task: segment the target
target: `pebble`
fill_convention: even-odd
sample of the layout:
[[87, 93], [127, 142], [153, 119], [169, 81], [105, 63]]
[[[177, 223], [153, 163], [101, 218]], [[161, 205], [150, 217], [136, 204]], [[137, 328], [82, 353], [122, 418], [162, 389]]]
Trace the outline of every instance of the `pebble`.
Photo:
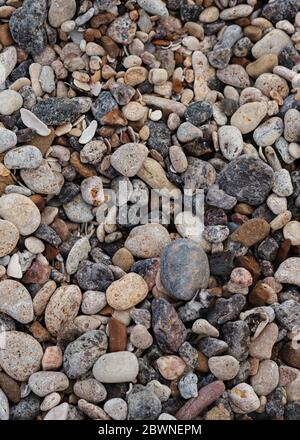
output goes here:
[[208, 336], [215, 337], [219, 337], [219, 331], [206, 320], [204, 319], [197, 319], [193, 324], [192, 329], [193, 333], [197, 333], [195, 334], [200, 335], [203, 337]]
[[68, 255], [66, 263], [66, 270], [68, 274], [75, 274], [81, 261], [85, 260], [88, 256], [91, 249], [91, 247], [88, 238], [84, 237], [77, 241], [71, 249]]
[[239, 129], [233, 126], [225, 125], [220, 127], [218, 131], [219, 144], [221, 152], [226, 159], [230, 161], [237, 158], [241, 154], [243, 150], [243, 138], [241, 133]]
[[61, 125], [68, 122], [71, 122], [80, 116], [80, 107], [77, 101], [67, 98], [56, 97], [58, 98], [50, 98], [44, 99], [40, 101], [32, 108], [32, 112], [46, 125], [55, 125], [53, 126]]
[[45, 371], [41, 371], [32, 374], [28, 380], [28, 384], [31, 389], [34, 393], [40, 397], [44, 397], [52, 392], [63, 391], [69, 387], [69, 381], [67, 377], [64, 373], [58, 372]]
[[26, 0], [12, 15], [9, 22], [10, 31], [13, 39], [25, 52], [33, 54], [41, 53], [46, 44], [46, 33], [44, 27], [44, 23], [47, 17], [47, 4], [45, 0], [38, 0], [33, 3], [30, 0]]
[[292, 109], [287, 110], [287, 111], [284, 116], [284, 138], [289, 142], [299, 142], [300, 140], [300, 134], [298, 126], [299, 126], [300, 116], [300, 112], [296, 109], [290, 108]]
[[69, 411], [69, 404], [67, 403], [63, 403], [53, 408], [48, 412], [44, 418], [44, 420], [67, 420]]
[[73, 342], [68, 345], [64, 353], [64, 361], [63, 359], [64, 370], [69, 378], [74, 379], [79, 377], [88, 372], [93, 366], [96, 360], [106, 352], [107, 348], [107, 335], [101, 330], [93, 330], [85, 333]]
[[60, 403], [61, 399], [61, 397], [59, 393], [55, 392], [48, 394], [43, 400], [40, 406], [41, 411], [48, 411], [55, 407]]
[[[96, 404], [105, 400], [107, 396], [107, 392], [104, 386], [99, 382], [93, 378], [86, 379], [77, 381], [74, 385], [74, 392], [78, 397], [86, 400], [89, 402]], [[107, 412], [105, 408], [103, 409]]]
[[69, 220], [76, 223], [84, 223], [88, 222], [92, 220], [94, 216], [91, 209], [91, 206], [89, 205], [85, 202], [80, 194], [76, 195], [71, 201], [64, 204], [63, 208]]
[[[95, 363], [93, 369], [93, 374], [96, 379], [100, 382], [107, 383], [114, 383], [131, 382], [135, 380], [139, 370], [138, 360], [134, 354], [129, 352], [123, 351], [118, 352], [103, 354]], [[122, 369], [120, 369], [119, 365], [123, 365]]]
[[249, 353], [253, 358], [256, 358], [262, 360], [266, 359], [270, 359], [272, 355], [272, 350], [274, 345], [277, 340], [278, 336], [278, 327], [275, 323], [271, 323], [266, 326], [260, 334], [260, 335], [250, 342]]
[[132, 177], [136, 175], [140, 169], [142, 165], [148, 154], [148, 150], [143, 144], [133, 143], [128, 143], [120, 147], [112, 154], [111, 159], [111, 164], [120, 174], [128, 177]]
[[13, 71], [17, 63], [17, 52], [15, 46], [11, 46], [2, 51], [0, 55], [0, 63], [1, 75], [0, 84], [2, 85]]
[[2, 153], [6, 151], [15, 146], [16, 146], [17, 142], [17, 137], [15, 133], [14, 132], [2, 127], [0, 127], [0, 153]]
[[241, 65], [235, 64], [231, 64], [222, 69], [218, 69], [217, 72], [217, 78], [224, 83], [235, 87], [241, 88], [245, 88], [250, 86], [250, 82], [249, 77], [246, 71]]
[[192, 420], [204, 411], [207, 407], [213, 403], [220, 397], [221, 397], [225, 389], [224, 383], [221, 381], [215, 381], [201, 388], [198, 393], [198, 396], [187, 401], [179, 410], [176, 414], [176, 419], [181, 420]]
[[153, 341], [153, 339], [151, 335], [146, 328], [142, 325], [136, 325], [132, 330], [130, 334], [130, 342], [136, 347], [144, 350], [148, 348], [152, 345]]
[[150, 0], [137, 0], [138, 5], [147, 12], [151, 14], [152, 15], [157, 15], [161, 17], [162, 18], [167, 18], [169, 14], [168, 10], [165, 4], [162, 0], [156, 0], [152, 1]]
[[300, 278], [298, 269], [300, 269], [300, 258], [296, 257], [290, 257], [281, 263], [274, 275], [276, 280], [281, 283], [287, 283], [291, 284], [300, 285]]
[[42, 163], [43, 157], [39, 149], [30, 145], [23, 146], [16, 148], [10, 149], [5, 155], [4, 162], [5, 166], [9, 169], [34, 169], [39, 167]]
[[249, 220], [244, 223], [237, 229], [231, 234], [231, 238], [233, 241], [237, 241], [241, 243], [245, 246], [250, 247], [260, 242], [267, 237], [270, 231], [270, 226], [267, 221], [262, 218], [255, 218], [250, 220]]
[[45, 351], [43, 356], [42, 363], [43, 370], [55, 370], [60, 368], [62, 364], [63, 359], [62, 358], [62, 353], [61, 349], [57, 346], [48, 346]]
[[10, 377], [18, 381], [25, 381], [35, 372], [39, 370], [43, 353], [41, 345], [31, 336], [23, 332], [15, 331], [9, 331], [6, 335], [6, 346], [0, 350], [0, 366]]
[[266, 396], [270, 394], [277, 386], [279, 381], [279, 370], [278, 366], [275, 361], [269, 360], [262, 360], [259, 365], [258, 372], [251, 377], [251, 385], [253, 389], [258, 396]]
[[257, 410], [260, 406], [260, 402], [258, 397], [251, 386], [246, 383], [241, 383], [233, 387], [230, 391], [229, 396], [233, 409], [236, 413], [243, 414], [250, 413]]
[[7, 116], [11, 115], [22, 107], [23, 102], [23, 98], [22, 97], [18, 92], [11, 90], [5, 90], [1, 92], [0, 93], [0, 114], [3, 115]]
[[66, 322], [71, 321], [77, 316], [82, 299], [82, 295], [80, 290], [78, 286], [74, 285], [66, 285], [58, 288], [51, 297], [47, 305], [45, 312], [45, 323], [48, 330], [51, 334], [57, 336]]
[[133, 40], [135, 36], [137, 26], [130, 18], [129, 14], [125, 14], [116, 18], [110, 25], [107, 30], [107, 35], [113, 40], [117, 43], [125, 45], [129, 45]]
[[242, 134], [247, 134], [253, 131], [257, 127], [267, 114], [267, 104], [264, 102], [248, 102], [239, 107], [239, 109], [232, 115], [231, 120], [231, 124], [239, 129]]
[[39, 194], [54, 195], [58, 195], [62, 188], [64, 183], [64, 179], [61, 173], [52, 169], [49, 163], [45, 160], [43, 160], [40, 166], [34, 169], [22, 169], [20, 173], [22, 178], [26, 185], [33, 191]]
[[9, 420], [9, 403], [7, 398], [4, 392], [0, 388], [0, 420]]
[[33, 306], [31, 296], [27, 290], [20, 282], [8, 279], [6, 280], [0, 281], [0, 312], [3, 312], [14, 318], [17, 321], [21, 323], [26, 324], [32, 321], [34, 316], [33, 311]]
[[188, 239], [179, 239], [165, 246], [164, 250], [161, 256], [161, 265], [160, 269], [162, 282], [169, 295], [175, 298], [187, 301], [191, 299], [198, 289], [207, 287], [209, 276], [209, 268], [207, 256], [199, 245]]
[[27, 237], [24, 241], [24, 243], [28, 251], [34, 254], [39, 254], [44, 252], [45, 248], [43, 241], [35, 237], [31, 236], [32, 237]]
[[158, 381], [157, 380], [153, 380], [149, 382], [148, 381], [147, 388], [148, 388], [155, 393], [161, 402], [167, 402], [171, 394], [171, 390], [168, 386], [164, 385]]
[[281, 118], [277, 117], [273, 117], [268, 120], [255, 129], [254, 134], [253, 132], [253, 137], [256, 143], [259, 147], [263, 147], [273, 145], [276, 141], [282, 134], [283, 130], [283, 122]]
[[104, 405], [104, 411], [114, 420], [126, 420], [127, 416], [127, 403], [122, 399], [117, 397], [107, 400]]
[[197, 382], [198, 384], [198, 379], [197, 375], [192, 373], [188, 373], [187, 375], [183, 376], [180, 380], [178, 384], [178, 388], [181, 395], [184, 399], [188, 399], [197, 397], [198, 393]]
[[275, 305], [275, 310], [276, 318], [283, 328], [287, 329], [289, 331], [293, 331], [297, 328], [300, 314], [300, 307], [299, 303], [292, 299], [291, 299]]
[[0, 385], [2, 390], [10, 401], [14, 403], [16, 403], [20, 402], [21, 398], [21, 392], [20, 387], [15, 380], [14, 380], [4, 373], [0, 371]]
[[128, 420], [156, 420], [161, 412], [162, 405], [158, 397], [149, 389], [140, 385], [135, 386], [128, 396]]
[[40, 398], [39, 398], [33, 394], [30, 394], [30, 395], [24, 398], [16, 405], [11, 406], [10, 411], [10, 418], [13, 420], [35, 420], [35, 419], [39, 413], [40, 409]]
[[96, 290], [105, 291], [114, 279], [112, 272], [109, 267], [105, 264], [101, 263], [94, 263], [88, 260], [83, 260], [79, 265], [78, 270], [76, 275], [79, 286], [84, 290]]
[[262, 55], [259, 58], [253, 62], [249, 63], [246, 67], [246, 70], [249, 75], [250, 76], [255, 79], [259, 77], [262, 74], [268, 72], [272, 72], [274, 67], [278, 65], [278, 56], [274, 54], [270, 53], [266, 53]]
[[161, 225], [153, 223], [142, 225], [143, 226], [138, 226], [132, 229], [128, 237], [125, 242], [125, 246], [131, 253], [134, 257], [143, 258], [154, 258], [160, 256], [165, 246], [171, 242], [170, 237], [168, 232], [166, 228]]
[[0, 233], [1, 237], [0, 250], [0, 258], [9, 254], [13, 251], [17, 244], [19, 239], [19, 232], [15, 225], [12, 223], [8, 221], [4, 220], [0, 220]]
[[244, 155], [230, 162], [221, 172], [218, 178], [218, 182], [221, 188], [228, 194], [237, 198], [238, 202], [243, 202], [252, 205], [258, 205], [264, 202], [271, 190], [273, 183], [274, 174], [272, 169], [261, 160], [252, 156]]
[[147, 296], [148, 292], [148, 287], [146, 283], [141, 276], [135, 273], [130, 273], [125, 275], [120, 279], [111, 283], [106, 292], [107, 300], [108, 304], [112, 307], [117, 310], [126, 310], [140, 303]]
[[208, 363], [209, 368], [212, 373], [217, 379], [222, 380], [230, 380], [234, 378], [238, 373], [240, 365], [238, 361], [232, 356], [228, 355], [222, 356], [213, 356], [209, 358]]
[[189, 105], [184, 114], [186, 120], [192, 124], [197, 127], [201, 126], [204, 123], [212, 116], [212, 108], [210, 104], [208, 102], [204, 101], [200, 101]]
[[285, 47], [290, 45], [291, 41], [289, 36], [283, 31], [279, 29], [274, 29], [269, 32], [260, 40], [253, 46], [252, 50], [252, 54], [256, 59], [266, 54], [274, 54], [278, 56]]
[[76, 0], [56, 0], [51, 3], [50, 8], [48, 14], [48, 19], [51, 26], [55, 28], [58, 28], [65, 22], [72, 19], [74, 17], [76, 10]]
[[96, 314], [105, 307], [106, 303], [107, 305], [105, 294], [102, 292], [89, 290], [85, 292], [84, 291], [81, 307], [81, 309], [84, 314], [91, 315]]
[[280, 171], [276, 171], [274, 174], [274, 178], [273, 189], [274, 193], [281, 197], [286, 197], [290, 196], [293, 192], [293, 187], [291, 179], [289, 172], [285, 169], [281, 169]]

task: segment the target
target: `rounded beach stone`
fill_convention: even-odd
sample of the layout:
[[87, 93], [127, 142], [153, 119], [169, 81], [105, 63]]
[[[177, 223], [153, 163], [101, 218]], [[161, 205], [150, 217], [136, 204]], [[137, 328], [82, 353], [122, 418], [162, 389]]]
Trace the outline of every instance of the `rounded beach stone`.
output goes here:
[[161, 411], [162, 406], [160, 401], [156, 394], [148, 388], [140, 385], [133, 388], [128, 397], [128, 420], [156, 420]]
[[87, 378], [89, 379], [80, 380], [75, 383], [73, 388], [74, 392], [78, 397], [86, 400], [92, 403], [98, 403], [106, 399], [107, 395], [107, 392], [103, 384], [102, 384], [93, 378]]
[[73, 274], [76, 272], [81, 261], [85, 260], [88, 256], [91, 249], [91, 247], [89, 241], [87, 237], [83, 237], [78, 240], [71, 249], [68, 255], [66, 263], [66, 270], [68, 274]]
[[[133, 353], [125, 351], [119, 351], [121, 352], [109, 353], [105, 354], [98, 359], [94, 365], [93, 370], [93, 374], [96, 379], [100, 382], [105, 383], [114, 383], [131, 382], [135, 380], [137, 376], [139, 369], [138, 359]], [[119, 366], [122, 365], [122, 368]]]
[[231, 124], [239, 129], [242, 134], [247, 134], [254, 130], [260, 123], [267, 114], [267, 104], [264, 102], [251, 102], [243, 104], [232, 116], [231, 119]]
[[28, 380], [28, 384], [31, 389], [36, 395], [40, 397], [44, 397], [49, 394], [53, 392], [59, 391], [63, 391], [68, 388], [69, 384], [69, 380], [65, 374], [61, 372], [47, 371], [41, 371], [32, 374]]
[[276, 280], [280, 283], [284, 283], [293, 284], [300, 286], [300, 258], [298, 257], [290, 257], [281, 263], [274, 275]]
[[237, 241], [245, 246], [250, 247], [260, 242], [267, 237], [270, 231], [270, 226], [268, 222], [262, 218], [255, 218], [249, 220], [244, 223], [237, 229], [232, 233], [230, 238], [234, 241]]
[[34, 317], [32, 300], [30, 295], [26, 288], [19, 282], [11, 279], [7, 279], [0, 282], [0, 312], [4, 312], [22, 324], [26, 324], [32, 321]]
[[105, 293], [98, 291], [89, 290], [85, 292], [84, 291], [81, 307], [82, 312], [89, 315], [92, 314], [96, 314], [105, 307], [106, 303], [107, 305]]
[[283, 31], [279, 29], [274, 29], [269, 32], [260, 40], [253, 46], [252, 51], [254, 58], [258, 58], [266, 54], [272, 54], [279, 55], [283, 49], [287, 46], [291, 44], [290, 37]]
[[233, 405], [233, 409], [235, 413], [245, 414], [250, 413], [257, 410], [260, 406], [260, 401], [253, 389], [249, 384], [245, 383], [240, 383], [234, 387], [230, 390], [229, 395], [230, 400]]
[[55, 392], [48, 394], [43, 400], [40, 407], [41, 411], [48, 411], [57, 406], [61, 401], [61, 397], [59, 393]]
[[153, 339], [151, 335], [148, 331], [145, 326], [141, 325], [136, 325], [132, 330], [130, 334], [130, 342], [136, 347], [141, 349], [145, 349], [150, 348], [153, 342]]
[[13, 147], [17, 144], [17, 138], [16, 134], [12, 131], [2, 127], [0, 127], [0, 153], [2, 153], [8, 150]]
[[96, 176], [92, 176], [83, 180], [81, 184], [81, 191], [82, 197], [85, 202], [94, 206], [98, 206], [99, 205], [105, 201], [105, 197], [104, 195], [102, 179], [100, 177]]
[[66, 285], [58, 288], [55, 292], [51, 297], [46, 308], [45, 313], [45, 323], [48, 330], [52, 335], [57, 336], [59, 333], [63, 325], [67, 322], [72, 322], [77, 315], [79, 310], [82, 298], [81, 292], [78, 286], [74, 285]]
[[76, 0], [53, 0], [50, 5], [50, 8], [48, 13], [48, 17], [49, 23], [53, 28], [58, 28], [65, 22], [72, 19], [75, 14], [76, 10]]
[[200, 245], [188, 239], [179, 239], [172, 242], [165, 247], [161, 256], [161, 267], [160, 265], [161, 279], [164, 287], [170, 296], [178, 299], [187, 301], [191, 299], [198, 289], [207, 287], [210, 274], [208, 260], [206, 255]]
[[93, 366], [97, 359], [105, 353], [107, 349], [108, 343], [107, 337], [103, 330], [93, 330], [85, 333], [77, 339], [68, 345], [65, 351], [63, 362], [64, 370], [68, 377], [72, 379], [78, 378], [88, 372]]
[[126, 310], [134, 306], [144, 300], [148, 293], [148, 287], [146, 283], [143, 278], [139, 275], [135, 273], [129, 273], [120, 279], [112, 283], [108, 288], [106, 292], [106, 296], [108, 304], [116, 310]]
[[9, 420], [9, 403], [7, 398], [5, 394], [0, 387], [0, 421], [3, 420]]
[[5, 166], [9, 169], [34, 169], [39, 167], [43, 161], [43, 157], [41, 151], [37, 147], [29, 145], [21, 146], [17, 148], [10, 149], [5, 155], [4, 162]]
[[272, 355], [272, 351], [273, 347], [277, 340], [279, 331], [278, 330], [278, 326], [274, 323], [269, 323], [263, 330], [255, 339], [251, 341], [249, 348], [249, 354], [253, 357], [261, 360], [266, 359], [270, 359]]
[[285, 239], [289, 239], [290, 240], [292, 245], [295, 246], [300, 245], [300, 222], [296, 221], [291, 221], [284, 226], [283, 231], [283, 235]]
[[52, 169], [47, 161], [43, 160], [42, 164], [38, 168], [34, 169], [22, 169], [20, 173], [22, 178], [26, 185], [30, 189], [38, 194], [54, 195], [58, 195], [62, 188], [64, 183], [64, 179], [63, 174], [59, 172]]
[[259, 365], [258, 371], [255, 375], [251, 377], [251, 385], [258, 396], [266, 396], [270, 394], [277, 386], [279, 381], [279, 369], [277, 363], [272, 360], [262, 360]]
[[234, 378], [238, 373], [240, 365], [238, 361], [232, 356], [228, 355], [222, 356], [214, 356], [209, 358], [208, 363], [209, 368], [212, 373], [217, 379], [222, 380], [230, 380]]
[[277, 117], [274, 117], [269, 119], [258, 127], [255, 130], [253, 134], [253, 138], [258, 146], [263, 147], [273, 145], [278, 138], [282, 135], [283, 131], [283, 122], [281, 118]]
[[137, 26], [130, 18], [129, 14], [124, 14], [124, 15], [117, 17], [111, 24], [108, 28], [107, 33], [108, 36], [117, 43], [125, 45], [129, 45], [134, 38], [136, 31]]
[[149, 223], [149, 224], [138, 226], [132, 229], [128, 237], [125, 242], [125, 246], [131, 253], [134, 257], [143, 258], [154, 258], [160, 256], [165, 246], [171, 242], [171, 240], [167, 229], [163, 226], [159, 224], [153, 223]]
[[11, 253], [16, 246], [18, 242], [19, 238], [19, 232], [15, 225], [12, 223], [8, 221], [0, 219], [0, 234], [1, 238], [0, 245], [0, 258], [7, 255]]
[[242, 153], [243, 147], [243, 139], [242, 135], [240, 131], [237, 127], [227, 125], [223, 125], [225, 126], [220, 127], [218, 131], [220, 149], [224, 157], [230, 161], [238, 157]]
[[30, 376], [30, 375], [39, 370], [43, 354], [43, 350], [38, 341], [31, 336], [23, 332], [15, 331], [10, 331], [6, 333], [6, 342], [5, 347], [0, 350], [0, 366], [9, 376], [18, 381], [26, 381]]
[[88, 204], [85, 202], [80, 194], [79, 194], [73, 198], [70, 202], [63, 204], [63, 208], [69, 220], [76, 223], [86, 223], [91, 221], [94, 217], [93, 213], [92, 212], [92, 206]]
[[258, 205], [263, 203], [271, 190], [273, 183], [274, 173], [271, 167], [258, 158], [248, 155], [243, 155], [238, 158], [230, 162], [220, 173], [218, 179], [219, 186], [228, 194], [237, 198], [238, 201], [247, 203], [251, 205]]
[[127, 404], [123, 399], [119, 398], [116, 398], [118, 397], [107, 400], [104, 405], [104, 411], [114, 420], [126, 420], [127, 416]]
[[6, 116], [12, 115], [15, 112], [21, 108], [23, 103], [23, 99], [21, 95], [15, 91], [11, 90], [5, 90], [1, 92], [0, 93], [0, 114]]
[[20, 194], [12, 193], [13, 194], [4, 195], [0, 197], [0, 216], [5, 220], [9, 221], [15, 225], [19, 231], [20, 235], [26, 236], [31, 234], [37, 229], [40, 224], [41, 220], [41, 216], [39, 211], [36, 205], [32, 201], [32, 200], [25, 196]]
[[128, 177], [132, 177], [136, 175], [139, 171], [144, 161], [148, 155], [148, 150], [146, 146], [142, 144], [136, 143], [128, 143], [120, 147], [112, 154], [111, 159], [111, 164], [120, 174]]

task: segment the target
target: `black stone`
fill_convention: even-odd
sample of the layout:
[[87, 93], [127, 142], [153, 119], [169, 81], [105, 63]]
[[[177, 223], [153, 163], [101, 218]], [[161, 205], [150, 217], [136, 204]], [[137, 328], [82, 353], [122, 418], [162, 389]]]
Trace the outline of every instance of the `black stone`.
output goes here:
[[211, 118], [212, 114], [212, 108], [210, 103], [206, 101], [198, 101], [189, 105], [184, 114], [185, 119], [189, 122], [198, 127], [199, 127], [203, 124], [209, 119]]
[[57, 248], [62, 242], [61, 238], [59, 236], [54, 229], [49, 226], [46, 224], [41, 224], [36, 231], [35, 230], [34, 236]]
[[299, 4], [298, 6], [297, 0], [274, 0], [263, 7], [262, 12], [262, 16], [266, 18], [275, 24], [279, 21], [286, 20], [293, 23], [295, 16], [299, 9]]
[[161, 412], [161, 403], [158, 397], [148, 388], [141, 385], [135, 385], [129, 395], [127, 400], [128, 406], [128, 420], [154, 420], [158, 417]]
[[163, 298], [153, 299], [152, 306], [152, 326], [154, 335], [159, 348], [166, 353], [176, 353], [185, 340], [187, 333], [186, 329], [183, 323], [180, 319], [174, 307]]
[[221, 333], [223, 339], [228, 345], [227, 354], [233, 356], [239, 361], [244, 361], [248, 357], [248, 353], [250, 344], [250, 331], [246, 321], [238, 320], [234, 322], [228, 322], [223, 325]]
[[47, 0], [24, 0], [22, 7], [18, 8], [12, 15], [9, 21], [9, 26], [12, 37], [22, 50], [23, 49], [26, 53], [38, 54], [42, 52], [47, 43], [47, 37], [44, 25], [47, 18]]
[[[267, 402], [265, 408], [266, 413], [272, 418], [276, 419], [277, 418], [282, 418], [284, 415], [285, 408], [284, 407], [285, 398], [286, 398], [282, 388], [278, 387], [267, 396]], [[299, 418], [300, 416], [300, 410], [299, 412]]]
[[227, 343], [219, 339], [211, 337], [206, 337], [202, 339], [201, 339], [197, 346], [199, 351], [209, 358], [213, 356], [216, 356], [221, 354], [227, 351], [228, 347]]
[[33, 107], [32, 112], [47, 125], [61, 125], [68, 122], [72, 122], [80, 116], [80, 109], [76, 101], [68, 98], [48, 98], [40, 101]]
[[279, 247], [276, 241], [271, 237], [267, 237], [264, 241], [260, 243], [257, 250], [259, 258], [270, 261], [272, 261], [276, 258], [278, 251]]
[[14, 82], [20, 78], [29, 76], [29, 67], [32, 63], [32, 60], [26, 60], [22, 62], [17, 66], [15, 68], [10, 75], [10, 80]]
[[228, 299], [223, 298], [219, 298], [216, 300], [215, 307], [207, 314], [207, 319], [212, 325], [223, 324], [229, 321], [236, 319], [245, 306], [246, 302], [245, 296], [240, 294], [236, 294]]
[[228, 194], [237, 198], [238, 202], [244, 202], [254, 206], [262, 204], [264, 202], [272, 188], [274, 172], [271, 167], [258, 158], [248, 155], [242, 155], [242, 156], [230, 162], [219, 175], [218, 180], [219, 186]]
[[94, 102], [93, 101], [92, 108], [92, 112], [95, 118], [98, 122], [102, 123], [102, 118], [108, 113], [114, 110], [118, 109], [118, 104], [109, 91], [105, 91], [100, 93], [100, 94]]
[[275, 303], [274, 308], [277, 320], [282, 327], [289, 331], [292, 331], [299, 327], [300, 319], [300, 304], [293, 300], [287, 300], [279, 305]]
[[87, 260], [83, 260], [80, 264], [76, 275], [79, 286], [84, 290], [96, 290], [105, 291], [114, 279], [112, 271], [105, 265], [101, 263], [94, 263]]
[[150, 364], [147, 358], [146, 357], [138, 359], [139, 363], [139, 365], [138, 382], [143, 385], [147, 385], [147, 383], [153, 380], [159, 380], [159, 374]]
[[24, 398], [17, 404], [10, 407], [10, 420], [35, 420], [40, 411], [41, 399], [34, 394], [30, 394], [30, 395]]
[[151, 121], [147, 124], [150, 130], [150, 135], [148, 141], [148, 145], [149, 149], [153, 149], [157, 151], [165, 158], [168, 154], [168, 150], [171, 145], [171, 132], [163, 121], [157, 122]]
[[285, 406], [285, 413], [284, 411], [285, 419], [288, 420], [295, 420], [299, 421], [300, 419], [300, 403], [296, 402], [292, 402], [294, 403], [290, 403]]

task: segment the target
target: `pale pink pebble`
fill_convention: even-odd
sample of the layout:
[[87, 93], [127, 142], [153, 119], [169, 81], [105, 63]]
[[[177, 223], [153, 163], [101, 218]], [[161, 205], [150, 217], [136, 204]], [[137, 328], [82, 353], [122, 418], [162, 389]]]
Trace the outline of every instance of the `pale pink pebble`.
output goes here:
[[246, 286], [250, 286], [252, 284], [253, 280], [250, 272], [246, 269], [242, 267], [236, 267], [231, 273], [230, 278], [233, 283], [242, 285]]
[[67, 403], [63, 403], [51, 409], [46, 415], [44, 419], [45, 420], [67, 420], [69, 408], [69, 404]]
[[43, 370], [55, 370], [59, 368], [62, 364], [62, 360], [63, 360], [62, 356], [62, 352], [60, 348], [56, 346], [51, 346], [46, 348], [44, 355], [42, 359], [42, 366]]

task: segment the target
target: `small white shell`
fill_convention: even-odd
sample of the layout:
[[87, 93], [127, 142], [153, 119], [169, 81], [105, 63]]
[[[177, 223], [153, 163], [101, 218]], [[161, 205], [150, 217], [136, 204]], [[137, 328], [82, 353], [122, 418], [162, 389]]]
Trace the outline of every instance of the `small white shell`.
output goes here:
[[95, 120], [93, 120], [90, 124], [82, 133], [79, 139], [79, 143], [84, 144], [86, 144], [92, 140], [96, 132], [97, 128], [97, 121]]
[[51, 130], [34, 114], [30, 111], [26, 109], [22, 108], [20, 111], [22, 121], [26, 127], [30, 128], [35, 131], [38, 135], [43, 136], [48, 136], [51, 132]]

